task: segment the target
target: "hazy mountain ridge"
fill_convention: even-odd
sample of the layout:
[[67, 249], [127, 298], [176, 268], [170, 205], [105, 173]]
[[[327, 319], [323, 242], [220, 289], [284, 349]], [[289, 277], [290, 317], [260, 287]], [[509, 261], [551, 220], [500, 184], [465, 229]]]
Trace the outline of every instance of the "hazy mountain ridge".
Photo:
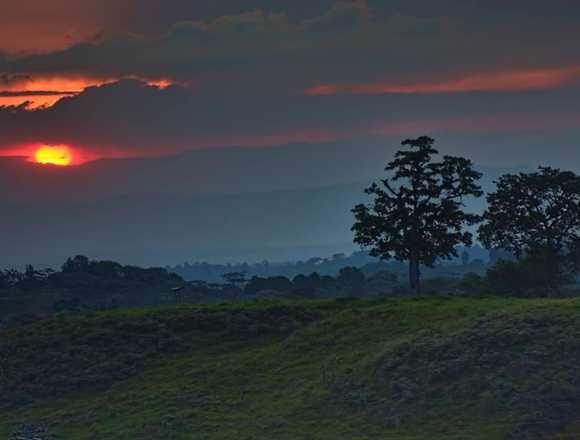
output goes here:
[[[72, 168], [41, 167], [15, 159], [0, 160], [0, 193], [4, 214], [0, 220], [0, 237], [6, 250], [0, 265], [5, 267], [30, 263], [41, 265], [58, 264], [72, 254], [83, 253], [95, 258], [108, 259], [143, 265], [164, 265], [196, 260], [233, 261], [270, 259], [279, 260], [306, 258], [354, 250], [350, 229], [353, 219], [350, 211], [354, 205], [365, 200], [364, 189], [371, 181], [381, 175], [387, 155], [374, 144], [363, 145], [367, 154], [354, 154], [344, 143], [324, 146], [299, 145], [269, 149], [223, 149], [199, 151], [157, 159], [128, 159], [99, 161]], [[505, 170], [484, 168], [483, 187], [493, 188], [493, 180]], [[482, 210], [483, 199], [471, 204], [473, 209]], [[337, 154], [329, 168], [327, 160], [333, 152]]]

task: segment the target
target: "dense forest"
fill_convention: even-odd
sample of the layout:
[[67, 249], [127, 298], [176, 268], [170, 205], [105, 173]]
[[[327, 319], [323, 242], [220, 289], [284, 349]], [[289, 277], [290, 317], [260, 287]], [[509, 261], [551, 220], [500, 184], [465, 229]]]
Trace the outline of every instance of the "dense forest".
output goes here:
[[[327, 260], [320, 258], [313, 259], [306, 263], [280, 265], [280, 273], [275, 265], [270, 266], [270, 275], [264, 276], [257, 265], [203, 266], [213, 268], [219, 276], [216, 282], [197, 280], [186, 281], [179, 275], [165, 268], [151, 268], [145, 269], [109, 261], [93, 261], [82, 255], [67, 259], [60, 270], [38, 270], [29, 265], [24, 271], [12, 270], [0, 270], [0, 319], [32, 319], [57, 313], [71, 313], [132, 307], [145, 307], [192, 303], [204, 303], [209, 304], [279, 298], [321, 298], [399, 296], [408, 293], [400, 278], [405, 269], [404, 264], [388, 263], [360, 254], [351, 258], [337, 255]], [[464, 259], [463, 263], [435, 269], [433, 273], [452, 275], [451, 283], [460, 279], [461, 275], [472, 271], [481, 272], [485, 266], [481, 261], [471, 261]], [[283, 275], [287, 267], [303, 268], [306, 272], [290, 277]], [[349, 265], [354, 259], [365, 264], [359, 267]]]
[[[24, 271], [0, 270], [0, 322], [26, 322], [61, 313], [76, 313], [132, 307], [150, 307], [183, 304], [213, 304], [281, 299], [394, 298], [417, 296], [406, 283], [406, 264], [399, 262], [385, 262], [362, 253], [357, 253], [352, 256], [335, 255], [328, 259], [314, 258], [306, 262], [260, 265], [212, 265], [202, 264], [189, 266], [213, 270], [217, 281], [189, 280], [165, 268], [141, 268], [108, 261], [93, 261], [82, 255], [67, 259], [60, 270], [37, 270], [29, 264]], [[504, 251], [491, 251], [489, 260], [471, 259], [465, 248], [457, 261], [445, 262], [425, 270], [424, 295], [444, 295], [477, 297], [492, 294], [523, 297], [546, 296], [570, 297], [580, 295], [580, 287], [574, 278], [564, 279], [556, 292], [545, 289], [545, 283], [537, 280], [544, 272], [531, 260], [516, 261], [513, 255]], [[293, 276], [284, 275], [299, 268], [306, 271]]]

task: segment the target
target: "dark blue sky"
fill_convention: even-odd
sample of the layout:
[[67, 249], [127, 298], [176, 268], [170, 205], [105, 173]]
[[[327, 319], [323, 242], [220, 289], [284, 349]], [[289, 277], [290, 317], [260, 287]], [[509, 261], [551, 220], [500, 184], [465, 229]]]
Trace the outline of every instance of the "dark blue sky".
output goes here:
[[[165, 238], [162, 216], [144, 225], [122, 245], [118, 234], [103, 232], [117, 224], [131, 225], [138, 209], [121, 209], [117, 197], [128, 197], [127, 205], [163, 211], [163, 204], [152, 193], [178, 199], [166, 216], [178, 218], [180, 203], [191, 204], [191, 197], [220, 197], [225, 194], [246, 195], [290, 190], [304, 191], [288, 213], [307, 207], [307, 193], [329, 185], [361, 185], [378, 174], [402, 138], [426, 134], [435, 137], [442, 152], [469, 156], [479, 165], [497, 169], [545, 164], [580, 170], [580, 2], [560, 0], [439, 0], [323, 0], [203, 0], [33, 0], [3, 5], [0, 21], [0, 156], [23, 156], [23, 160], [0, 158], [0, 199], [12, 212], [0, 227], [11, 245], [14, 261], [21, 262], [37, 249], [38, 262], [86, 249], [88, 253], [142, 256], [144, 248], [168, 246], [162, 253], [142, 261], [162, 261], [177, 247], [180, 235]], [[282, 237], [274, 227], [265, 232], [260, 246], [324, 246], [350, 242], [348, 227], [353, 188], [348, 197], [332, 191], [334, 203], [319, 211], [310, 209], [309, 217]], [[68, 145], [78, 166], [55, 170], [26, 161], [42, 145]], [[187, 253], [196, 243], [208, 250], [213, 239], [220, 249], [253, 247], [253, 243], [234, 240], [245, 226], [224, 221], [225, 238], [207, 237], [202, 228], [179, 252]], [[100, 231], [78, 212], [95, 212], [94, 204], [112, 215]], [[280, 196], [273, 196], [255, 212], [256, 221], [264, 216]], [[323, 228], [330, 215], [336, 217], [337, 206], [343, 214], [335, 228]], [[324, 236], [305, 238], [303, 225], [309, 223]], [[21, 247], [27, 231], [35, 231], [30, 247]], [[199, 212], [188, 205], [182, 212], [197, 218]], [[186, 217], [195, 230], [198, 219]], [[227, 213], [226, 204], [214, 212]], [[249, 210], [244, 221], [253, 222]]]

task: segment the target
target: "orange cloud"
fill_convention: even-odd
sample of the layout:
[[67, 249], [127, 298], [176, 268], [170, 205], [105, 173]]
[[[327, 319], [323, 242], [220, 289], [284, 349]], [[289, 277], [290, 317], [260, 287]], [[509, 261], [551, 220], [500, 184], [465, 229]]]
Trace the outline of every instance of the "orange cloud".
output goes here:
[[46, 52], [64, 49], [75, 43], [90, 39], [99, 32], [120, 32], [134, 19], [137, 2], [133, 0], [27, 0], [25, 1], [3, 1], [0, 17], [0, 52], [17, 53], [31, 53]]
[[53, 105], [58, 101], [64, 97], [69, 95], [61, 94], [57, 94], [45, 95], [39, 94], [41, 95], [28, 95], [6, 96], [0, 96], [0, 107], [5, 106], [18, 106], [22, 105], [26, 103], [27, 109], [35, 109], [45, 107], [49, 107]]
[[[85, 89], [92, 86], [98, 86], [115, 82], [120, 78], [107, 79], [71, 78], [63, 77], [33, 78], [25, 76], [21, 76], [15, 80], [0, 85], [0, 106], [18, 106], [27, 103], [27, 108], [31, 110], [40, 108], [53, 106], [57, 102], [64, 97], [74, 95], [81, 92]], [[153, 80], [143, 80], [147, 85], [157, 87], [163, 89], [168, 87], [174, 83], [165, 79], [155, 79]], [[5, 96], [1, 95], [5, 92]]]
[[24, 91], [28, 92], [51, 91], [58, 91], [79, 92], [92, 85], [100, 84], [95, 80], [79, 78], [66, 78], [60, 77], [38, 78], [34, 78], [26, 76], [20, 76], [13, 80], [2, 86], [2, 91]]
[[580, 80], [580, 65], [571, 67], [553, 68], [472, 74], [457, 79], [432, 82], [381, 82], [366, 84], [359, 83], [353, 84], [321, 84], [307, 89], [304, 94], [318, 96], [343, 95], [374, 95], [391, 93], [404, 94], [430, 94], [461, 93], [483, 91], [517, 91], [551, 89], [572, 84]]

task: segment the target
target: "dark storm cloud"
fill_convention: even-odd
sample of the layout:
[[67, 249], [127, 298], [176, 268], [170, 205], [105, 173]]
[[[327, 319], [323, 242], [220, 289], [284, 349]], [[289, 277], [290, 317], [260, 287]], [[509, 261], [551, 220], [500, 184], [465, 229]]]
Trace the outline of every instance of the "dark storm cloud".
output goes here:
[[[185, 19], [212, 20], [223, 15], [238, 14], [255, 9], [261, 9], [269, 13], [285, 11], [292, 21], [300, 21], [323, 15], [327, 11], [335, 4], [337, 0], [243, 0], [197, 0], [193, 2], [189, 0], [139, 0], [139, 6], [128, 24], [131, 31], [144, 32], [159, 32], [174, 23]], [[369, 10], [373, 10], [373, 15], [380, 17], [402, 15], [420, 17], [434, 17], [443, 16], [485, 20], [513, 16], [546, 17], [570, 20], [574, 20], [580, 10], [580, 4], [574, 0], [555, 0], [548, 3], [544, 0], [436, 0], [366, 0]]]
[[[337, 2], [316, 16], [295, 20], [285, 11], [255, 9], [206, 19], [181, 20], [159, 35], [119, 34], [96, 41], [75, 44], [69, 48], [40, 55], [23, 56], [0, 61], [0, 72], [41, 76], [54, 75], [117, 78], [128, 76], [143, 78], [167, 78], [216, 93], [224, 89], [229, 93], [297, 93], [318, 83], [331, 82], [397, 81], [421, 81], [442, 80], [468, 74], [515, 69], [530, 69], [578, 64], [580, 51], [576, 42], [580, 37], [580, 28], [563, 13], [555, 14], [566, 6], [566, 2], [551, 2], [552, 17], [540, 16], [540, 2], [526, 2], [527, 8], [508, 7], [498, 2], [495, 8], [496, 18], [492, 21], [485, 19], [492, 14], [482, 9], [483, 2], [447, 1], [440, 9], [434, 10], [431, 2], [368, 2], [358, 0]], [[572, 16], [577, 8], [571, 5]]]
[[367, 2], [374, 11], [383, 15], [404, 14], [419, 16], [452, 16], [481, 19], [514, 16], [554, 17], [571, 19], [573, 15], [580, 12], [580, 6], [576, 0], [556, 0], [548, 2], [544, 0], [442, 0], [435, 1], [417, 0], [368, 0]]
[[335, 4], [331, 7], [329, 11], [318, 17], [304, 21], [304, 26], [306, 30], [311, 31], [327, 32], [332, 31], [340, 31], [348, 29], [353, 29], [365, 25], [370, 18], [370, 12], [366, 3], [364, 0], [360, 0], [352, 2], [342, 1]]
[[399, 137], [427, 132], [435, 134], [450, 133], [480, 134], [560, 130], [572, 130], [580, 121], [579, 90], [514, 94], [513, 99], [507, 102], [502, 94], [463, 94], [444, 97], [429, 95], [334, 96], [326, 97], [294, 95], [282, 100], [277, 97], [255, 97], [251, 100], [196, 95], [176, 85], [163, 90], [148, 86], [136, 80], [125, 80], [117, 83], [89, 88], [79, 95], [63, 99], [52, 107], [33, 111], [13, 107], [0, 109], [0, 151], [11, 151], [14, 146], [38, 143], [69, 144], [87, 153], [91, 157], [158, 155], [195, 148], [223, 146], [256, 146], [279, 145], [301, 142], [321, 143], [372, 136]]
[[[13, 75], [4, 74], [0, 75], [0, 87], [11, 87], [28, 81], [32, 78], [28, 75]], [[2, 62], [2, 60], [0, 57], [0, 62]]]
[[[52, 107], [29, 112], [17, 106], [0, 110], [0, 147], [5, 152], [29, 143], [69, 143], [106, 158], [109, 151], [164, 153], [194, 147], [226, 145], [272, 145], [304, 141], [323, 142], [363, 136], [414, 133], [420, 131], [470, 133], [565, 128], [576, 123], [576, 84], [580, 76], [580, 30], [573, 19], [579, 7], [566, 1], [542, 2], [490, 2], [447, 0], [436, 2], [355, 0], [314, 2], [249, 1], [193, 2], [144, 0], [136, 5], [128, 0], [120, 3], [125, 10], [132, 7], [133, 16], [119, 21], [126, 30], [141, 29], [141, 33], [105, 31], [92, 39], [41, 54], [0, 56], [0, 80], [5, 83], [58, 77], [115, 80], [120, 78], [167, 79], [180, 85], [162, 90], [129, 80], [89, 89], [79, 95], [63, 99]], [[154, 25], [140, 22], [142, 14], [150, 13], [169, 25], [157, 33]], [[75, 89], [60, 87], [56, 81], [53, 92]], [[10, 93], [33, 91], [11, 88]]]
[[[127, 263], [163, 264], [197, 249], [223, 247], [230, 256], [259, 242], [282, 247], [330, 244], [350, 240], [351, 208], [358, 201], [369, 179], [378, 177], [403, 138], [426, 134], [434, 136], [442, 152], [470, 157], [479, 165], [550, 165], [574, 168], [580, 161], [580, 90], [579, 1], [573, 0], [101, 0], [3, 1], [0, 13], [0, 156], [33, 155], [40, 144], [66, 144], [87, 163], [61, 168], [31, 164], [19, 158], [0, 158], [0, 236], [5, 264], [60, 262], [67, 256], [82, 252], [105, 258], [127, 258]], [[80, 90], [101, 83], [38, 110], [21, 104], [41, 93]], [[151, 87], [139, 80], [167, 79], [178, 85], [163, 88]], [[356, 182], [348, 191], [312, 188]], [[213, 201], [212, 195], [247, 194]]]

